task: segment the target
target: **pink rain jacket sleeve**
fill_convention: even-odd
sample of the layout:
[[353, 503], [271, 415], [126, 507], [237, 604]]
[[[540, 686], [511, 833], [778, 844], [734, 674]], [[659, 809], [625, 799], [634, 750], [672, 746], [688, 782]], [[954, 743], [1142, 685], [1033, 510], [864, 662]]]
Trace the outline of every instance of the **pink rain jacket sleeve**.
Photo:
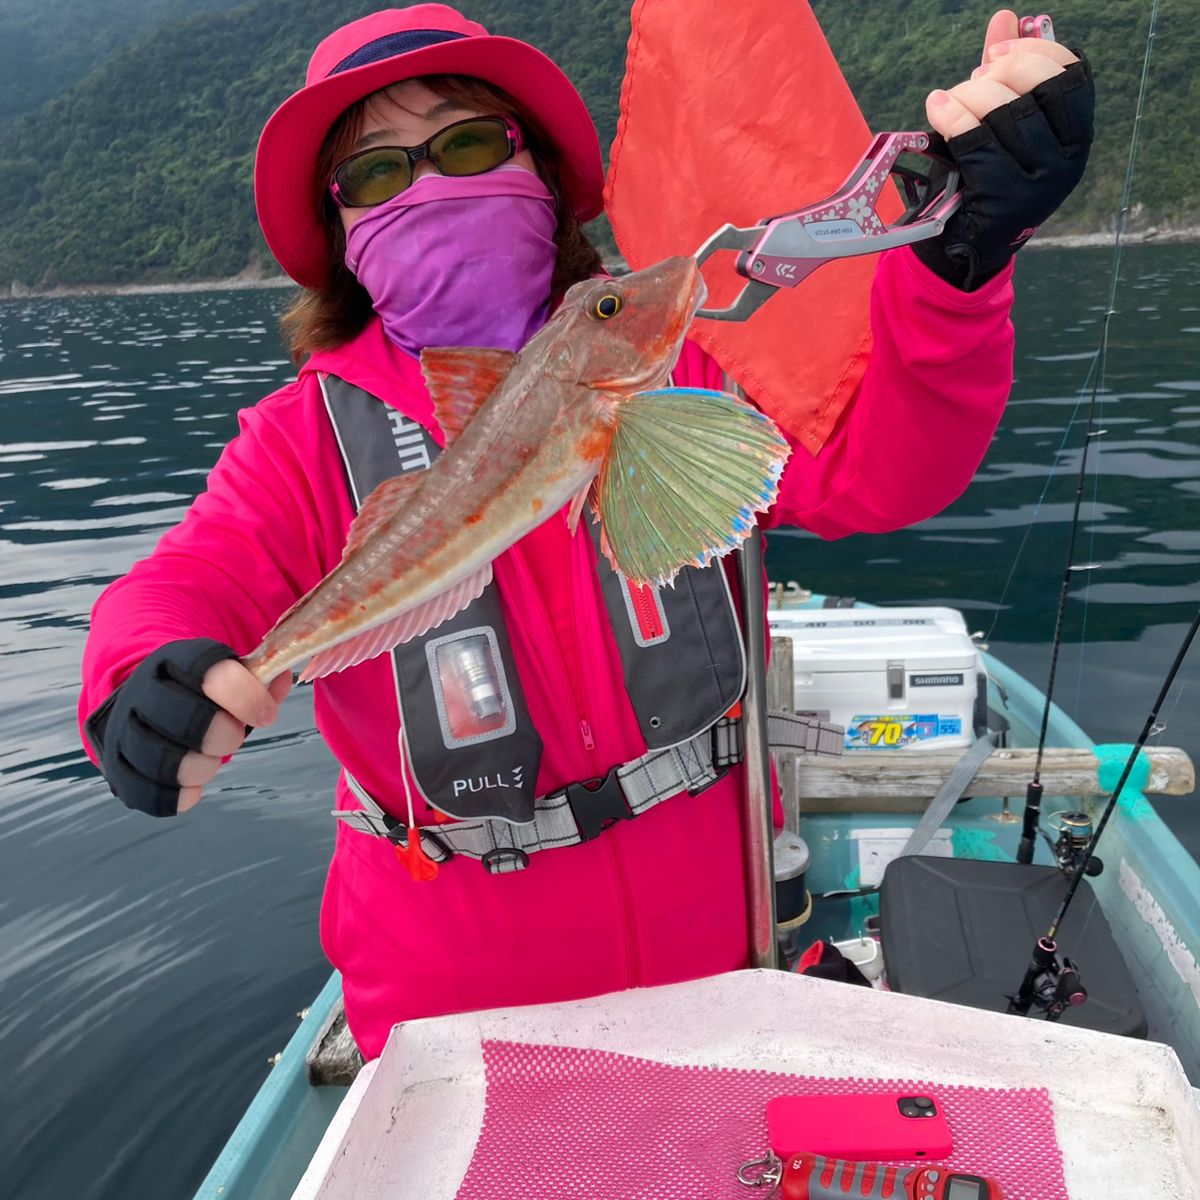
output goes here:
[[[451, 860], [432, 883], [414, 884], [387, 843], [339, 826], [321, 910], [322, 946], [342, 975], [347, 1017], [364, 1055], [376, 1056], [395, 1021], [453, 1011], [569, 999], [631, 986], [666, 983], [737, 968], [747, 957], [740, 837], [741, 772], [732, 771], [698, 797], [678, 796], [584, 844], [535, 855], [526, 871], [491, 878], [474, 860]], [[338, 561], [353, 513], [334, 439], [322, 403], [316, 372], [332, 371], [432, 427], [431, 406], [414, 361], [389, 343], [375, 322], [353, 343], [311, 359], [296, 381], [240, 415], [241, 433], [227, 448], [183, 522], [96, 602], [84, 659], [80, 721], [96, 708], [147, 653], [168, 640], [200, 636], [217, 638], [246, 654], [281, 613]], [[969, 296], [944, 285], [904, 249], [882, 257], [873, 290], [874, 351], [857, 399], [819, 456], [796, 450], [767, 523], [797, 523], [827, 538], [900, 527], [935, 513], [962, 492], [983, 456], [1010, 389], [1012, 364], [1009, 271]], [[596, 579], [591, 538], [570, 537], [560, 512], [496, 559], [495, 574], [529, 711], [544, 743], [538, 793], [599, 776], [646, 751], [624, 687], [615, 642]], [[317, 682], [313, 696], [316, 723], [337, 760], [391, 813], [403, 815], [395, 692], [386, 655]], [[720, 386], [717, 364], [689, 343], [675, 375], [680, 385]], [[359, 807], [342, 779], [337, 806]], [[434, 815], [422, 806], [417, 821], [430, 824]]]

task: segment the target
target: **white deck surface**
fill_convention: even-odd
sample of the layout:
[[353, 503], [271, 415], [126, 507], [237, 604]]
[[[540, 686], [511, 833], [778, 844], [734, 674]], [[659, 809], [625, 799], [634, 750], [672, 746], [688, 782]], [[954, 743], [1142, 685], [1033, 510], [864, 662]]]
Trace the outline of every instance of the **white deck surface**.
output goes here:
[[[948, 1084], [1002, 1087], [1045, 1087], [1051, 1093], [1070, 1200], [1197, 1200], [1200, 1196], [1200, 1110], [1174, 1052], [1164, 1046], [777, 972], [746, 971], [691, 983], [622, 993], [576, 1003], [509, 1009], [415, 1021], [396, 1027], [381, 1058], [348, 1095], [293, 1200], [452, 1200], [469, 1165], [483, 1119], [486, 1086], [480, 1042], [491, 1039], [588, 1047], [677, 1064], [699, 1064], [836, 1076], [933, 1078]], [[559, 1192], [551, 1181], [540, 1200], [575, 1195], [566, 1177]]]

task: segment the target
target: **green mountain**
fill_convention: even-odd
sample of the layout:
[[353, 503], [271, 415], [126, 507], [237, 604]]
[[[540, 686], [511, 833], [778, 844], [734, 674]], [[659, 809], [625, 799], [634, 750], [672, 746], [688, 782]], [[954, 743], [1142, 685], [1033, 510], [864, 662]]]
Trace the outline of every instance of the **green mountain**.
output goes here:
[[232, 7], [239, 0], [52, 0], [0, 0], [0, 124], [33, 110], [68, 89], [121, 46], [197, 11]]
[[[0, 130], [0, 287], [215, 278], [255, 269], [273, 270], [255, 225], [251, 173], [256, 136], [272, 109], [298, 84], [314, 42], [337, 25], [381, 5], [330, 0], [252, 0], [228, 11], [203, 11], [128, 44], [64, 94]], [[975, 0], [816, 0], [815, 9], [874, 129], [923, 125], [923, 97], [930, 87], [960, 79], [977, 60], [983, 28], [993, 5]], [[1058, 0], [1053, 13], [1064, 41], [1086, 43], [1100, 87], [1099, 137], [1088, 179], [1055, 223], [1059, 231], [1100, 228], [1111, 221], [1123, 177], [1150, 0]], [[1200, 90], [1190, 65], [1200, 47], [1200, 23], [1186, 20], [1196, 0], [1166, 0], [1160, 25], [1138, 170], [1138, 197], [1153, 220], [1181, 221], [1199, 214], [1200, 144], [1190, 116], [1200, 111]], [[628, 28], [627, 0], [461, 0], [466, 11], [493, 30], [532, 41], [559, 62], [580, 87], [607, 145], [614, 134]]]
[[[328, 31], [381, 5], [341, 0], [254, 0], [228, 12], [200, 14], [126, 47], [66, 94], [0, 132], [0, 285], [51, 286], [58, 284], [216, 278], [252, 268], [268, 259], [255, 223], [251, 174], [256, 136], [270, 113], [300, 83], [311, 48]], [[568, 67], [603, 129], [613, 131], [628, 25], [627, 8], [610, 0], [579, 0], [561, 7], [552, 0], [479, 0], [464, 7], [493, 31], [530, 39]]]

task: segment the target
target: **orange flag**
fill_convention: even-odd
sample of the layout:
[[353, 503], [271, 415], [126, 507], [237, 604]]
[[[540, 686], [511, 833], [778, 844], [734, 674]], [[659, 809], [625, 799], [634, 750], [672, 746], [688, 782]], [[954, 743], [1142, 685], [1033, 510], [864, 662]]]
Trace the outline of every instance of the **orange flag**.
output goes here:
[[[870, 131], [806, 0], [635, 0], [617, 135], [611, 153], [605, 203], [617, 243], [632, 268], [638, 269], [672, 254], [693, 254], [711, 233], [727, 222], [742, 226], [824, 199], [842, 184], [871, 142]], [[744, 324], [697, 319], [691, 334], [772, 418], [815, 455], [828, 438], [862, 378], [870, 348], [869, 293], [877, 258], [873, 255], [826, 265], [796, 289], [783, 289]], [[734, 254], [722, 252], [705, 265], [709, 307], [725, 307], [747, 282], [733, 270]], [[880, 204], [881, 215], [892, 220], [902, 209], [892, 194]]]

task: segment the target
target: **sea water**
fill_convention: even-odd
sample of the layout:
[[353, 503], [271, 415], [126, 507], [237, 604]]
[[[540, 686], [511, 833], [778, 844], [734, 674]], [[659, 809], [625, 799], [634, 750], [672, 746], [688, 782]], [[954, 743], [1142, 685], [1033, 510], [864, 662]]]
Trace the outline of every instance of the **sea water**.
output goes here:
[[[293, 376], [274, 324], [286, 292], [180, 294], [0, 302], [0, 1065], [0, 1195], [32, 1199], [190, 1196], [296, 1025], [296, 1015], [328, 976], [317, 938], [317, 907], [334, 831], [328, 814], [336, 768], [313, 730], [309, 690], [295, 690], [272, 729], [254, 736], [185, 819], [158, 822], [123, 809], [84, 758], [74, 725], [80, 658], [94, 599], [179, 520], [237, 425], [236, 413]], [[1200, 247], [1128, 249], [1102, 396], [1104, 429], [1086, 491], [1078, 558], [1100, 565], [1073, 578], [1056, 699], [1098, 740], [1133, 740], [1200, 595]], [[1040, 251], [1022, 255], [1016, 311], [1018, 379], [990, 453], [965, 495], [946, 512], [905, 532], [826, 543], [798, 531], [771, 534], [766, 558], [773, 578], [877, 602], [959, 606], [998, 656], [1043, 687], [1083, 429], [1080, 397], [1098, 342], [1110, 255], [1104, 251]], [[1200, 760], [1200, 651], [1167, 706], [1162, 744], [1181, 745]], [[1158, 806], [1197, 853], [1200, 828], [1187, 799]]]

